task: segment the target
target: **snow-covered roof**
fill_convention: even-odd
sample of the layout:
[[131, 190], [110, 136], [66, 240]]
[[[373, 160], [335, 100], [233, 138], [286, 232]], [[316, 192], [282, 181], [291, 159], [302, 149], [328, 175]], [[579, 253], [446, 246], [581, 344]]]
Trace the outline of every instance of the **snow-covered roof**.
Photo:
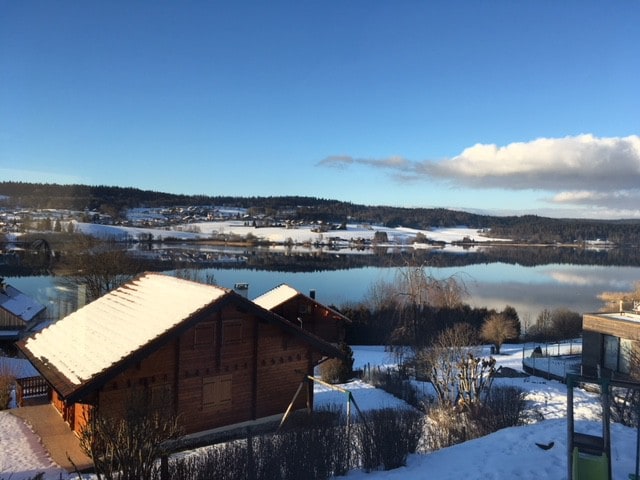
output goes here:
[[32, 320], [40, 313], [45, 310], [46, 307], [10, 285], [4, 285], [0, 290], [0, 308], [1, 308], [22, 319], [23, 321], [28, 322]]
[[267, 310], [271, 310], [301, 293], [286, 284], [281, 284], [253, 300], [253, 302]]
[[314, 299], [315, 298], [308, 297], [287, 284], [281, 284], [253, 300], [254, 303], [266, 310], [272, 311], [277, 307], [297, 296], [301, 296], [309, 301], [314, 303], [324, 309], [324, 311], [332, 313], [334, 319], [338, 318], [350, 323], [351, 321], [346, 317], [332, 308], [321, 304]]
[[217, 301], [229, 291], [222, 288], [193, 282], [155, 273], [147, 273], [98, 299], [41, 331], [25, 341], [23, 348], [47, 367], [59, 371], [71, 384], [80, 385], [190, 317], [205, 307]]

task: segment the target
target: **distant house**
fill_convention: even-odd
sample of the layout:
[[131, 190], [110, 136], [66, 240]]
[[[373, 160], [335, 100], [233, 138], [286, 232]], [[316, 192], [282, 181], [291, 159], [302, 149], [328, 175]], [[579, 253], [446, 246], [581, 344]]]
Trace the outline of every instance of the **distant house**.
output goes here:
[[[332, 345], [307, 331], [230, 290], [154, 273], [146, 273], [80, 309], [37, 334], [18, 343], [19, 348], [52, 387], [51, 401], [74, 431], [79, 432], [84, 425], [87, 411], [94, 409], [118, 415], [123, 413], [133, 393], [143, 392], [150, 403], [168, 409], [177, 415], [187, 434], [283, 413], [303, 380], [323, 357], [340, 357], [341, 353]], [[307, 402], [313, 404], [312, 388], [307, 388]], [[296, 407], [305, 406], [305, 398], [301, 395]]]
[[292, 323], [328, 342], [336, 344], [344, 340], [345, 332], [345, 324], [351, 322], [348, 318], [331, 308], [321, 304], [315, 300], [315, 291], [311, 291], [308, 297], [284, 283], [277, 287], [254, 299], [254, 303], [288, 320]]
[[622, 311], [615, 313], [592, 313], [583, 315], [583, 343], [582, 364], [583, 374], [594, 376], [606, 375], [610, 376], [625, 377], [631, 373], [633, 368], [638, 368], [638, 361], [640, 353], [640, 317], [639, 313]]
[[47, 308], [17, 289], [5, 283], [3, 278], [0, 278], [0, 340], [7, 340], [14, 341], [29, 332], [40, 322], [42, 314]]

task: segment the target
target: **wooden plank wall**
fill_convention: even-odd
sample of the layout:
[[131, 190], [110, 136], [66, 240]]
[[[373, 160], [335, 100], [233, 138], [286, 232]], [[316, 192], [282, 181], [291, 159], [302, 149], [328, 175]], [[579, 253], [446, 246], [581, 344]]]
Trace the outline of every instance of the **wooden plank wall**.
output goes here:
[[[192, 433], [284, 412], [305, 375], [312, 372], [311, 367], [320, 357], [319, 353], [312, 352], [309, 346], [298, 338], [252, 315], [240, 312], [232, 305], [221, 312], [215, 312], [147, 358], [117, 376], [100, 390], [98, 403], [102, 412], [121, 416], [136, 392], [162, 392], [162, 402], [178, 415], [186, 433]], [[306, 396], [301, 395], [295, 407], [302, 408], [306, 403]]]
[[23, 329], [25, 326], [25, 322], [19, 317], [1, 308], [0, 309], [0, 328], [11, 329]]
[[603, 346], [604, 336], [608, 335], [619, 338], [630, 340], [634, 341], [632, 358], [636, 358], [640, 353], [640, 317], [630, 314], [628, 319], [621, 317], [612, 318], [596, 314], [585, 314], [583, 317], [583, 347], [582, 360], [583, 368], [592, 374], [597, 371], [598, 366], [602, 367], [603, 361]]
[[[286, 302], [275, 309], [274, 312], [286, 319], [330, 343], [337, 343], [344, 339], [344, 329], [340, 322], [335, 320], [331, 315], [327, 315], [328, 310], [320, 305], [304, 297], [297, 296]], [[302, 320], [302, 324], [297, 320]]]
[[585, 314], [583, 317], [583, 330], [588, 331], [601, 333], [631, 340], [640, 341], [640, 321], [635, 321], [631, 318], [627, 320], [623, 318], [610, 318], [599, 315], [591, 315]]
[[[261, 325], [258, 361], [258, 384], [257, 391], [258, 401], [257, 416], [260, 417], [283, 413], [292, 399], [299, 385], [309, 371], [310, 355], [308, 347], [297, 338], [289, 335], [284, 337], [279, 329], [270, 325]], [[302, 396], [297, 399], [296, 408], [303, 408], [306, 403], [306, 398]]]

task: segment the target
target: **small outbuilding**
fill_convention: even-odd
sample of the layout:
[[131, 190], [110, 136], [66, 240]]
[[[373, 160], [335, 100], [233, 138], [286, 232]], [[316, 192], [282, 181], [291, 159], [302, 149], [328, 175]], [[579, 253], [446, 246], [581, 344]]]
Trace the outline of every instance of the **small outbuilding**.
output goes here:
[[[314, 334], [228, 289], [193, 282], [157, 273], [146, 273], [98, 299], [34, 335], [18, 343], [18, 347], [51, 386], [51, 402], [75, 432], [81, 431], [91, 410], [120, 415], [127, 409], [127, 402], [134, 392], [144, 392], [150, 405], [167, 409], [178, 417], [187, 434], [284, 413], [302, 381], [323, 358], [343, 356], [337, 348]], [[306, 403], [303, 395], [295, 405], [299, 408], [313, 403], [312, 389], [308, 389]]]

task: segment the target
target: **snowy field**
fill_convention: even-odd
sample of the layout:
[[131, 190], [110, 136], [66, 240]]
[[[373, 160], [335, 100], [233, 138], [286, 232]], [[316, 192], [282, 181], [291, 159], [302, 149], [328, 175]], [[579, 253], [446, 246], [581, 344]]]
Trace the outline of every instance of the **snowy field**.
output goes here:
[[136, 239], [144, 235], [152, 234], [155, 239], [174, 238], [187, 240], [204, 239], [210, 238], [214, 235], [226, 234], [244, 237], [250, 234], [260, 239], [281, 244], [292, 242], [296, 244], [308, 244], [321, 243], [331, 238], [337, 238], [344, 242], [350, 242], [360, 239], [372, 241], [377, 230], [386, 233], [390, 245], [403, 245], [410, 244], [418, 233], [424, 234], [429, 240], [448, 243], [459, 241], [466, 237], [477, 242], [500, 241], [502, 239], [492, 238], [478, 230], [464, 227], [450, 228], [437, 228], [426, 230], [419, 230], [401, 227], [391, 228], [379, 226], [348, 224], [346, 230], [335, 230], [322, 233], [312, 231], [312, 226], [306, 226], [288, 229], [279, 227], [265, 227], [257, 228], [245, 225], [243, 221], [225, 221], [221, 222], [206, 222], [192, 223], [164, 228], [143, 228], [103, 225], [88, 223], [75, 223], [76, 230], [97, 237], [121, 239], [130, 238]]
[[[409, 457], [407, 466], [396, 470], [372, 472], [352, 471], [344, 478], [356, 480], [384, 480], [389, 479], [408, 480], [434, 478], [439, 480], [478, 479], [508, 479], [531, 480], [548, 479], [563, 480], [567, 475], [566, 387], [560, 382], [533, 377], [496, 380], [496, 384], [516, 385], [526, 390], [530, 407], [539, 411], [544, 419], [535, 424], [504, 429], [482, 438], [476, 439], [429, 454], [416, 454]], [[0, 479], [21, 480], [40, 471], [45, 472], [45, 479], [72, 479], [51, 462], [35, 435], [22, 422], [7, 412], [0, 412]], [[611, 425], [613, 478], [623, 480], [634, 471], [636, 454], [636, 430], [616, 424]], [[599, 403], [596, 395], [575, 389], [574, 405], [577, 430], [584, 433], [598, 434], [601, 428]], [[363, 410], [407, 405], [394, 397], [359, 381], [342, 385], [351, 391], [359, 407]], [[365, 365], [393, 365], [393, 357], [381, 347], [356, 347], [354, 351], [356, 369]], [[503, 355], [497, 356], [498, 366], [520, 369], [523, 354], [521, 345], [504, 345]], [[346, 405], [346, 395], [322, 386], [316, 386], [316, 405]], [[554, 447], [546, 451], [536, 447], [536, 443], [547, 444], [554, 441]]]

